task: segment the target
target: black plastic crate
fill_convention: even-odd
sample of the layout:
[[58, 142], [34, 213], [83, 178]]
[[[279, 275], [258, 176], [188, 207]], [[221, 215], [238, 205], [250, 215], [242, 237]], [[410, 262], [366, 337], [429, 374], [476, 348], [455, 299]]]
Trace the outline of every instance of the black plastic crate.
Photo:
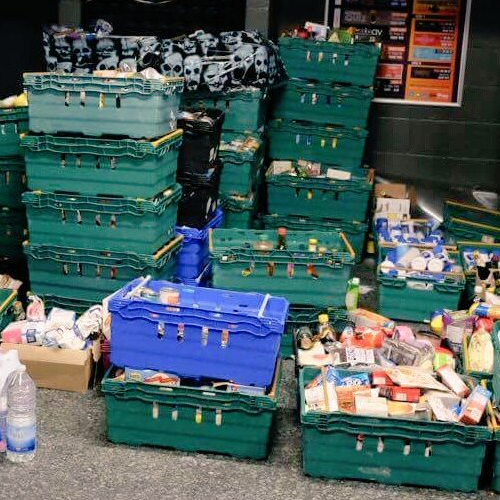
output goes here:
[[195, 173], [202, 174], [212, 167], [218, 155], [222, 126], [224, 119], [224, 111], [214, 108], [210, 108], [205, 110], [194, 110], [184, 111], [179, 118], [177, 123], [179, 128], [182, 128], [184, 132], [182, 145], [180, 149], [178, 160], [178, 175], [181, 176], [187, 173]]
[[211, 220], [219, 204], [219, 189], [222, 170], [223, 165], [218, 159], [214, 165], [206, 174], [186, 173], [182, 176], [178, 176], [178, 182], [183, 186], [183, 193], [178, 205], [178, 210], [177, 225], [182, 226], [187, 226], [192, 228], [201, 229]]

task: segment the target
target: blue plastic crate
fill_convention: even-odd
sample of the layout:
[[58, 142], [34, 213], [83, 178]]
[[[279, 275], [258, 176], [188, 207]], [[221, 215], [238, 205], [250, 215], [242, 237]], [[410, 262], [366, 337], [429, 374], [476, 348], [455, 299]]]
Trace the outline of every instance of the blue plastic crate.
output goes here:
[[185, 283], [185, 280], [196, 280], [209, 262], [210, 258], [208, 244], [208, 232], [210, 228], [216, 228], [221, 226], [223, 219], [223, 213], [221, 209], [217, 209], [213, 218], [202, 230], [183, 226], [177, 226], [176, 229], [177, 234], [182, 234], [184, 237], [181, 249], [178, 255], [178, 264], [176, 278]]
[[[151, 281], [146, 278], [135, 280], [117, 292], [110, 300], [109, 309], [111, 316], [111, 362], [116, 365], [169, 371], [185, 377], [230, 380], [240, 384], [264, 387], [271, 385], [290, 304], [284, 298], [254, 293], [244, 293], [180, 285], [164, 281]], [[166, 288], [173, 289], [179, 292], [179, 304], [167, 306], [153, 295]], [[141, 297], [141, 289], [146, 291], [147, 297]]]
[[211, 286], [212, 270], [212, 266], [209, 262], [197, 278], [191, 279], [192, 278], [186, 279], [182, 279], [176, 278], [175, 281], [185, 285], [197, 287], [206, 287], [210, 288]]
[[161, 136], [176, 129], [176, 116], [180, 103], [180, 94], [183, 90], [184, 83], [182, 78], [143, 79], [139, 74], [124, 78], [84, 75], [44, 73], [24, 73], [24, 86], [28, 94], [29, 108], [29, 127], [32, 132], [51, 134], [66, 132], [95, 136], [108, 135], [127, 136], [133, 138], [153, 138]]

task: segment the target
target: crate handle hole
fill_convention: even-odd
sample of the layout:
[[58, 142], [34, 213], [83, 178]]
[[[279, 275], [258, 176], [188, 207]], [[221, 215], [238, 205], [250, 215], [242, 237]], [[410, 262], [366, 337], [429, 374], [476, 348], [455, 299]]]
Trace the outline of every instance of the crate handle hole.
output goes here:
[[61, 167], [64, 168], [66, 167], [66, 156], [63, 152], [60, 157], [61, 161]]
[[95, 167], [96, 169], [100, 169], [100, 160], [99, 156], [95, 156]]
[[307, 136], [306, 144], [307, 146], [311, 146], [312, 142], [312, 136], [310, 135]]
[[209, 331], [208, 327], [202, 327], [201, 345], [204, 347], [206, 347], [208, 343], [208, 339]]
[[111, 267], [110, 270], [110, 278], [112, 279], [116, 279], [117, 277], [118, 271], [117, 273], [117, 268], [113, 267]]
[[432, 456], [432, 445], [430, 443], [426, 443], [426, 446], [424, 452], [424, 456], [427, 457], [427, 458]]
[[95, 277], [100, 277], [101, 275], [101, 267], [98, 265], [97, 264], [95, 271], [96, 271], [95, 275], [97, 276]]
[[410, 455], [411, 451], [411, 443], [410, 441], [406, 441], [403, 448], [403, 455], [407, 456]]
[[62, 271], [64, 275], [68, 275], [69, 273], [69, 268], [68, 264], [64, 263], [62, 267]]
[[116, 228], [117, 226], [117, 219], [115, 215], [111, 215], [110, 220], [110, 227], [112, 228]]
[[307, 51], [306, 56], [306, 61], [311, 61], [311, 51]]
[[197, 424], [201, 424], [202, 422], [202, 410], [201, 408], [197, 408], [195, 414], [195, 423]]
[[177, 340], [180, 344], [181, 343], [184, 341], [184, 326], [183, 324], [179, 324], [178, 327], [177, 336]]
[[363, 435], [359, 435], [356, 437], [356, 441], [355, 446], [356, 451], [362, 451], [364, 442], [364, 437]]
[[337, 52], [336, 54], [335, 52], [332, 56], [332, 64], [336, 65], [338, 56]]
[[326, 97], [326, 103], [327, 105], [331, 105], [331, 97], [332, 96], [328, 95]]
[[82, 224], [82, 218], [80, 210], [77, 210], [76, 213], [76, 220], [77, 224]]
[[177, 421], [178, 419], [178, 409], [174, 408], [171, 413], [171, 420], [173, 421]]
[[152, 418], [156, 420], [157, 419], [159, 418], [159, 406], [157, 402], [153, 402], [152, 407]]
[[337, 143], [338, 141], [336, 137], [332, 139], [332, 148], [335, 149], [337, 148]]
[[349, 55], [346, 54], [344, 60], [344, 66], [348, 66], [349, 64]]
[[120, 109], [121, 107], [121, 97], [118, 93], [115, 98], [115, 104], [117, 109]]
[[68, 91], [65, 92], [64, 104], [67, 108], [70, 104], [70, 92]]
[[161, 339], [164, 337], [165, 333], [164, 323], [163, 322], [159, 322], [157, 326], [157, 336], [160, 340]]
[[80, 105], [81, 107], [85, 107], [86, 96], [86, 92], [84, 91], [80, 91]]
[[382, 437], [380, 437], [378, 438], [377, 447], [377, 451], [378, 453], [382, 453], [384, 451], [384, 447], [385, 445], [384, 441]]
[[101, 92], [99, 95], [99, 108], [101, 109], [105, 107], [106, 106], [105, 95], [105, 94]]
[[220, 409], [216, 409], [215, 422], [216, 426], [221, 426], [222, 424], [222, 410]]
[[312, 105], [316, 105], [318, 102], [318, 94], [316, 93], [312, 93], [311, 98], [311, 103]]
[[61, 209], [61, 219], [63, 223], [66, 223], [67, 219], [66, 211], [63, 209]]
[[308, 264], [307, 267], [307, 273], [315, 280], [319, 279], [319, 275], [314, 265], [312, 264]]
[[273, 277], [275, 272], [275, 265], [273, 262], [269, 262], [268, 264], [267, 262], [267, 273], [269, 277]]
[[77, 263], [77, 272], [78, 276], [83, 276], [83, 272], [82, 265], [79, 263]]
[[225, 106], [226, 110], [229, 110], [230, 106], [230, 100], [226, 100], [225, 102]]
[[222, 330], [221, 335], [221, 347], [223, 348], [227, 348], [229, 341], [229, 331], [227, 330]]
[[306, 99], [306, 95], [305, 93], [301, 93], [300, 98], [300, 103], [303, 104], [305, 103]]
[[101, 226], [101, 221], [100, 214], [97, 214], [95, 217], [95, 225], [97, 226]]
[[324, 54], [323, 52], [319, 52], [318, 55], [318, 62], [321, 62], [323, 59]]
[[115, 170], [117, 167], [117, 161], [116, 157], [110, 157], [110, 166], [111, 170]]
[[301, 138], [300, 134], [296, 134], [295, 138], [295, 142], [296, 144], [300, 144], [300, 138]]

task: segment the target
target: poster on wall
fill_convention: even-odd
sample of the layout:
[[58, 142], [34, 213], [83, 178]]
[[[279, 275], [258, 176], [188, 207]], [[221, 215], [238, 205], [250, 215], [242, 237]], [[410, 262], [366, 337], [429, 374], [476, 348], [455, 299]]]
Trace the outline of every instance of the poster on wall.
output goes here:
[[471, 0], [334, 0], [333, 28], [354, 28], [356, 42], [381, 43], [381, 55], [376, 75], [375, 88], [376, 101], [397, 103], [454, 106], [460, 106], [462, 101], [463, 83], [468, 35]]

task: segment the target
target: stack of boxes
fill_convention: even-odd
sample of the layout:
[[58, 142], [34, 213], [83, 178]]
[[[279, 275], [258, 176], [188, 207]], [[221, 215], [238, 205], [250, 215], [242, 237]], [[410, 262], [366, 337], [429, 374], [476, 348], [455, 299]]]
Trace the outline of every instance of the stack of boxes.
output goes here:
[[219, 206], [219, 193], [223, 165], [219, 158], [219, 149], [224, 113], [216, 108], [210, 108], [205, 110], [191, 110], [182, 112], [178, 123], [185, 133], [178, 161], [177, 182], [183, 186], [183, 193], [180, 203], [176, 231], [184, 237], [181, 250], [178, 255], [178, 265], [175, 279], [181, 283], [197, 286], [208, 286], [211, 278], [211, 269], [208, 248], [208, 229], [222, 225], [222, 212]]
[[[355, 255], [357, 261], [361, 260], [367, 229], [368, 210], [375, 172], [362, 167], [365, 142], [368, 134], [366, 128], [373, 92], [372, 88], [379, 52], [376, 46], [344, 44], [292, 38], [280, 38], [281, 55], [290, 80], [276, 96], [272, 112], [274, 118], [268, 125], [270, 166], [266, 173], [267, 195], [267, 214], [264, 218], [265, 228], [282, 228], [302, 232], [305, 247], [318, 251], [321, 231], [340, 236], [346, 241], [347, 252]], [[348, 274], [334, 293], [330, 294], [328, 304], [318, 302], [316, 295], [311, 295], [302, 302], [292, 300], [290, 316], [308, 304], [317, 314], [329, 306], [334, 307], [343, 306]], [[292, 344], [293, 338], [284, 338], [285, 344]]]
[[288, 311], [287, 300], [269, 295], [248, 294], [188, 286], [142, 278], [132, 282], [116, 293], [109, 301], [111, 320], [111, 362], [121, 370], [111, 369], [104, 378], [102, 389], [105, 394], [108, 438], [113, 442], [140, 445], [148, 444], [190, 451], [214, 452], [261, 460], [267, 456], [273, 419], [276, 412], [280, 381], [279, 347]]
[[21, 199], [21, 194], [25, 189], [26, 183], [25, 168], [23, 152], [20, 146], [20, 135], [26, 131], [28, 126], [28, 112], [26, 107], [16, 107], [18, 108], [0, 109], [0, 257], [1, 265], [0, 274], [7, 273], [17, 278], [24, 279], [25, 271], [25, 264], [22, 251], [22, 244], [26, 234], [26, 223], [25, 212]]
[[290, 80], [276, 98], [273, 109], [274, 118], [269, 125], [269, 156], [273, 161], [266, 175], [268, 190], [268, 215], [265, 219], [266, 228], [284, 224], [293, 229], [314, 229], [319, 224], [323, 227], [343, 231], [352, 241], [358, 261], [362, 255], [367, 227], [367, 214], [374, 173], [361, 167], [367, 134], [366, 127], [373, 92], [372, 88], [379, 51], [376, 46], [344, 44], [287, 38], [282, 38], [280, 42], [281, 54]]
[[185, 94], [183, 101], [183, 107], [204, 109], [214, 107], [225, 112], [225, 117], [222, 129], [222, 140], [220, 146], [220, 156], [223, 166], [221, 182], [221, 200], [224, 213], [223, 227], [230, 228], [253, 228], [257, 222], [256, 216], [259, 211], [263, 159], [265, 151], [263, 142], [261, 138], [264, 130], [268, 102], [267, 93], [261, 89], [253, 88], [220, 93], [200, 94], [195, 95]]
[[33, 292], [43, 296], [53, 305], [76, 301], [83, 306], [100, 301], [135, 277], [145, 275], [168, 279], [172, 278], [182, 237], [175, 237], [175, 226], [181, 187], [175, 183], [178, 151], [182, 140], [182, 131], [176, 129], [176, 116], [183, 87], [182, 79], [148, 79], [136, 74], [117, 74], [113, 72], [105, 75], [66, 75], [45, 73], [25, 74], [24, 81], [29, 101], [29, 133], [22, 141], [26, 154], [26, 166], [29, 191], [22, 195], [27, 208], [29, 239], [25, 247]]

